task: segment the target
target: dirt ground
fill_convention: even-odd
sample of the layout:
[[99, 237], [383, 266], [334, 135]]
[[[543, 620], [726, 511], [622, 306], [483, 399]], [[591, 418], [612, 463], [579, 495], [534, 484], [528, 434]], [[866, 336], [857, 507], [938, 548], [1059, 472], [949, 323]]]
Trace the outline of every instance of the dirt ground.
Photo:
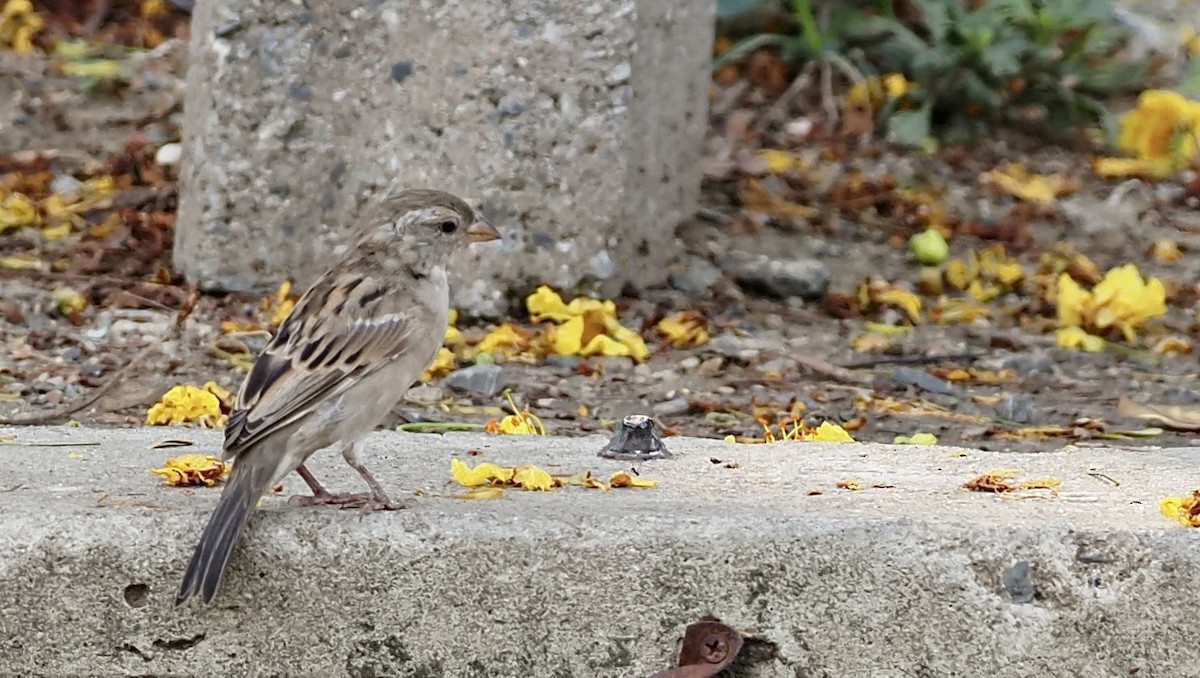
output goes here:
[[[1196, 345], [1200, 239], [1196, 181], [1191, 173], [1158, 184], [1100, 179], [1088, 171], [1094, 155], [1002, 132], [973, 146], [921, 153], [842, 133], [813, 97], [799, 96], [778, 105], [782, 84], [748, 69], [714, 82], [703, 211], [680, 229], [678, 261], [669, 284], [618, 300], [622, 322], [645, 336], [654, 355], [642, 365], [625, 358], [552, 357], [503, 363], [515, 399], [541, 417], [550, 433], [567, 435], [608, 430], [624, 414], [652, 414], [669, 433], [713, 437], [762, 435], [762, 421], [841, 422], [859, 440], [891, 441], [897, 436], [932, 432], [943, 444], [1031, 452], [1073, 445], [1127, 446], [1196, 444], [1200, 432], [1170, 429], [1130, 434], [1158, 424], [1118, 415], [1118, 400], [1197, 406], [1200, 384], [1195, 354], [1157, 353], [1151, 347], [1169, 335]], [[229, 340], [221, 331], [221, 321], [259, 317], [262, 300], [248, 297], [200, 297], [178, 334], [170, 326], [190, 292], [169, 268], [177, 169], [159, 149], [178, 141], [186, 53], [185, 14], [163, 29], [165, 43], [126, 64], [133, 75], [124, 84], [86, 83], [60, 73], [60, 59], [0, 53], [0, 172], [13, 187], [37, 193], [104, 174], [123, 178], [116, 191], [84, 210], [65, 238], [34, 228], [0, 229], [0, 328], [5, 346], [0, 361], [0, 416], [115, 425], [142, 425], [147, 408], [174, 384], [215, 381], [235, 391], [243, 375], [229, 354], [251, 355], [263, 345], [264, 333]], [[1169, 312], [1146, 326], [1132, 346], [1113, 335], [1109, 351], [1089, 353], [1055, 347], [1055, 306], [1047, 284], [1075, 253], [1086, 255], [1100, 273], [1127, 262], [1167, 283]], [[970, 322], [932, 322], [937, 295], [926, 295], [922, 321], [909, 323], [900, 307], [860, 301], [857, 289], [867, 279], [918, 290], [923, 274], [907, 253], [907, 239], [936, 219], [950, 235], [950, 257], [960, 259], [998, 245], [1027, 271], [1027, 283], [981, 304], [990, 316]], [[501, 412], [502, 396], [462, 393], [436, 380], [416, 388], [395, 411], [395, 420], [484, 423]], [[1075, 187], [1052, 205], [1035, 205], [1010, 197], [980, 177], [1014, 161], [1036, 173], [1066, 176]], [[784, 299], [742, 273], [738, 263], [758, 254], [785, 264], [808, 262], [805, 275], [828, 278], [828, 291]], [[683, 309], [706, 317], [712, 339], [699, 346], [672, 348], [652, 331], [657, 319]], [[759, 148], [787, 150], [804, 166], [780, 176], [763, 168]], [[1180, 256], [1173, 261], [1148, 255], [1156, 241], [1175, 242]], [[61, 410], [99, 394], [97, 401], [70, 415]], [[462, 323], [467, 336], [481, 336], [489, 326]], [[65, 290], [81, 294], [86, 305], [73, 307]]]

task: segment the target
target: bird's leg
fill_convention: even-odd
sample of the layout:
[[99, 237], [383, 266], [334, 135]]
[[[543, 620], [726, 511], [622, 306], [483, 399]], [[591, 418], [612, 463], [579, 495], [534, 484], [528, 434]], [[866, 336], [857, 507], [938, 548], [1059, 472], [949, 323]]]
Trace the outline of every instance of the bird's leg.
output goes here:
[[382, 486], [360, 460], [359, 455], [365, 445], [362, 441], [358, 441], [343, 449], [343, 455], [348, 464], [362, 477], [370, 489], [369, 495], [364, 495], [364, 500], [361, 504], [357, 504], [363, 514], [376, 510], [395, 510], [407, 507], [403, 502], [395, 502], [389, 499]]
[[406, 507], [403, 503], [390, 500], [380, 484], [358, 458], [364, 444], [360, 441], [343, 446], [342, 453], [347, 462], [367, 483], [370, 489], [370, 493], [331, 493], [321, 485], [304, 465], [298, 467], [297, 472], [310, 488], [312, 496], [297, 495], [291, 499], [301, 506], [333, 505], [343, 508], [359, 508], [363, 514], [376, 510], [393, 510]]
[[328, 491], [303, 464], [297, 467], [296, 471], [308, 486], [312, 494], [312, 497], [300, 497], [301, 499], [316, 500], [316, 501], [325, 500], [333, 496]]

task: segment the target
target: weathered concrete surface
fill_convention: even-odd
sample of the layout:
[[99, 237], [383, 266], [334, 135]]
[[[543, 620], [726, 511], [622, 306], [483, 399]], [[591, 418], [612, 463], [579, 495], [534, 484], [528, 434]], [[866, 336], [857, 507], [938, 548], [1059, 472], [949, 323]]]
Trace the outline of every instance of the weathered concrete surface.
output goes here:
[[267, 2], [263, 0], [213, 0], [196, 6], [184, 124], [185, 152], [175, 254], [176, 267], [204, 287], [240, 290], [273, 286], [287, 276], [305, 284], [327, 266], [363, 196], [400, 187], [437, 187], [465, 196], [505, 233], [502, 255], [491, 248], [461, 264], [454, 302], [469, 313], [500, 311], [509, 289], [535, 282], [613, 293], [625, 281], [641, 284], [663, 279], [675, 226], [693, 212], [698, 201], [715, 3], [677, 0], [596, 0], [583, 4], [541, 0]]
[[[670, 440], [678, 458], [641, 467], [661, 485], [651, 490], [512, 492], [495, 501], [465, 501], [433, 496], [448, 491], [448, 459], [475, 447], [497, 463], [557, 463], [561, 472], [589, 469], [606, 475], [620, 466], [592, 456], [603, 440], [376, 434], [370, 463], [390, 488], [420, 486], [428, 492], [411, 510], [365, 517], [329, 509], [299, 509], [272, 498], [248, 531], [216, 606], [172, 608], [173, 589], [219, 490], [165, 488], [145, 470], [180, 450], [147, 449], [166, 437], [198, 440], [196, 451], [216, 451], [218, 434], [175, 429], [107, 430], [7, 429], [18, 438], [0, 451], [0, 675], [216, 675], [643, 677], [668, 665], [684, 626], [709, 613], [754, 635], [741, 676], [982, 676], [1200, 676], [1200, 648], [1192, 640], [1200, 578], [1198, 534], [1174, 525], [1156, 512], [1159, 499], [1200, 485], [1196, 449], [1168, 451], [1090, 450], [1027, 456], [861, 445], [734, 446], [714, 441]], [[964, 480], [994, 467], [1014, 467], [1064, 481], [1057, 500], [1010, 500], [962, 490]], [[334, 488], [358, 488], [354, 477], [333, 454], [316, 459], [314, 470]], [[835, 490], [836, 481], [851, 477], [894, 489]], [[21, 446], [35, 441], [81, 443], [64, 447]], [[1117, 488], [1087, 473], [1093, 469], [1121, 482]], [[739, 463], [738, 469], [710, 462], [710, 456]]]

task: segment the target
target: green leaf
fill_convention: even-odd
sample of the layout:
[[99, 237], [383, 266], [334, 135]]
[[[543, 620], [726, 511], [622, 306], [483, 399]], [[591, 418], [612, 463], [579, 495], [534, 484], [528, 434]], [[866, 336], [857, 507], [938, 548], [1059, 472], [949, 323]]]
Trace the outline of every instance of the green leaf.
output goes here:
[[1127, 62], [1112, 60], [1086, 71], [1081, 75], [1080, 84], [1081, 88], [1098, 92], [1109, 92], [1140, 87], [1148, 71], [1147, 64], [1138, 62]]
[[798, 38], [779, 34], [759, 34], [741, 40], [713, 61], [713, 69], [716, 70], [728, 64], [736, 61], [758, 50], [770, 47], [781, 47], [790, 41], [796, 41]]
[[989, 47], [983, 50], [980, 56], [981, 62], [994, 77], [1006, 79], [1015, 75], [1021, 71], [1021, 57], [1025, 46], [1021, 40], [1011, 40], [1003, 42], [994, 43]]
[[951, 26], [951, 2], [956, 4], [959, 0], [916, 0], [915, 4], [922, 13], [922, 17], [933, 41], [938, 42], [944, 40]]
[[927, 103], [918, 109], [909, 111], [898, 111], [889, 118], [887, 127], [889, 136], [899, 143], [913, 147], [920, 147], [930, 135], [932, 110], [932, 105]]

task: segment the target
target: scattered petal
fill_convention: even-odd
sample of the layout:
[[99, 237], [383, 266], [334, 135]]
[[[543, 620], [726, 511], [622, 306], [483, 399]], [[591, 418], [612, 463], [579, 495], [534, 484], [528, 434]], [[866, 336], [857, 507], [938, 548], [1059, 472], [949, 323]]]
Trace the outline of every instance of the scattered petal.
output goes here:
[[224, 481], [230, 470], [230, 465], [215, 456], [207, 455], [191, 454], [167, 459], [161, 468], [152, 469], [148, 471], [163, 478], [166, 485], [181, 487], [202, 486], [211, 487]]

